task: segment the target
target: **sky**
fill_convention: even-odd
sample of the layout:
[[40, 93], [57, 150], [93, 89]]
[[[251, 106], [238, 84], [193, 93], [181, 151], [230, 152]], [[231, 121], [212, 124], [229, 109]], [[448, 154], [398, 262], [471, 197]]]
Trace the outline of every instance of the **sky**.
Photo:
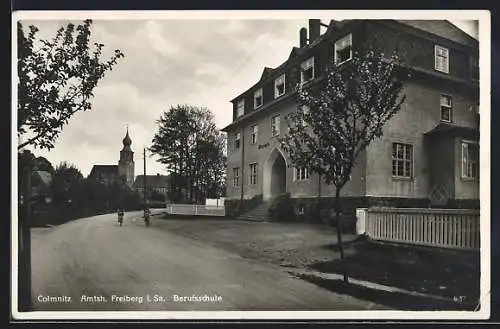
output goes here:
[[[55, 144], [55, 148], [49, 151], [32, 149], [36, 156], [44, 156], [55, 166], [64, 160], [77, 166], [84, 176], [88, 175], [94, 164], [117, 164], [127, 124], [134, 153], [136, 176], [143, 173], [143, 147], [149, 147], [157, 128], [156, 122], [164, 111], [177, 104], [187, 104], [210, 108], [214, 114], [218, 129], [226, 126], [232, 122], [232, 99], [258, 81], [264, 67], [277, 67], [286, 60], [293, 46], [298, 46], [300, 27], [307, 27], [307, 18], [293, 19], [171, 20], [93, 20], [92, 37], [105, 45], [105, 55], [119, 48], [126, 55], [101, 81], [97, 87], [90, 111], [76, 113], [64, 128]], [[49, 38], [54, 35], [56, 29], [69, 22], [58, 20], [25, 20], [24, 25], [36, 25], [40, 30], [40, 36]], [[147, 174], [166, 174], [164, 167], [148, 154], [147, 159]], [[477, 25], [472, 21], [451, 21], [467, 33], [477, 38]]]

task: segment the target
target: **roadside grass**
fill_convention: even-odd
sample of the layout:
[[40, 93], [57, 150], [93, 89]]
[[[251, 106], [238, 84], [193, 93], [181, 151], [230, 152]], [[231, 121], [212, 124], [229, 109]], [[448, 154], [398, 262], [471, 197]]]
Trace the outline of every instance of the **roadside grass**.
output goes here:
[[302, 279], [332, 292], [349, 295], [353, 297], [383, 305], [399, 310], [412, 311], [433, 311], [437, 310], [472, 311], [476, 311], [480, 308], [477, 303], [465, 302], [455, 302], [451, 300], [444, 300], [422, 296], [415, 296], [397, 292], [384, 291], [353, 284], [346, 284], [341, 280], [330, 280], [304, 274], [297, 276]]
[[[479, 281], [480, 273], [478, 252], [458, 251], [436, 248], [379, 243], [354, 235], [344, 234], [344, 244], [348, 277], [419, 293], [442, 297], [437, 299], [378, 290], [351, 284], [346, 288], [342, 281], [301, 275], [301, 278], [338, 293], [347, 294], [363, 299], [386, 305], [396, 309], [433, 310], [443, 309], [452, 310], [475, 310], [479, 296]], [[242, 257], [270, 262], [292, 270], [308, 269], [318, 272], [342, 274], [340, 256], [334, 228], [328, 225], [315, 225], [300, 223], [253, 222], [212, 218], [163, 216], [159, 218], [168, 218], [161, 227], [177, 234], [205, 242], [238, 254]]]
[[[459, 304], [474, 308], [479, 299], [480, 287], [480, 256], [478, 251], [459, 251], [436, 248], [390, 244], [370, 241], [359, 240], [345, 246], [353, 251], [346, 255], [345, 263], [347, 275], [355, 279], [377, 283], [419, 293], [442, 297], [457, 301]], [[339, 258], [334, 260], [317, 262], [308, 267], [319, 272], [342, 274], [342, 264]], [[378, 294], [382, 300], [387, 299], [387, 303], [400, 303], [405, 304], [405, 298], [393, 293], [380, 292], [376, 293], [367, 288], [349, 288], [348, 290], [355, 294], [361, 291], [365, 291], [367, 298]], [[334, 291], [339, 292], [346, 288], [334, 282], [322, 282], [331, 280], [316, 279], [322, 286], [328, 286]], [[412, 305], [418, 308], [422, 308], [419, 304], [421, 298], [412, 296], [408, 299], [414, 301]], [[329, 245], [324, 248], [338, 250], [338, 245]], [[440, 307], [451, 306], [440, 303]], [[389, 298], [390, 294], [394, 296]]]

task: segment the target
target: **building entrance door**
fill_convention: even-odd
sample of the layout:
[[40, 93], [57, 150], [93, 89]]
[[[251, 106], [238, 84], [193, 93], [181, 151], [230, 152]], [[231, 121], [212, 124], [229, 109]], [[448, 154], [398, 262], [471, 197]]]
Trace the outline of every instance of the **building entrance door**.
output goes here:
[[286, 184], [286, 172], [287, 166], [286, 161], [282, 153], [278, 148], [274, 148], [269, 155], [264, 165], [263, 176], [263, 199], [266, 201], [270, 200], [275, 197], [282, 193], [285, 193], [287, 189]]

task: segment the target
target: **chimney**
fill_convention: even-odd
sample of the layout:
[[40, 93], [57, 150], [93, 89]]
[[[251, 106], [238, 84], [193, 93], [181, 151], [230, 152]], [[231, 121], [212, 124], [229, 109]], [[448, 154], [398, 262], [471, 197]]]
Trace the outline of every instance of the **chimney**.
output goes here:
[[309, 19], [309, 44], [312, 44], [320, 35], [321, 20], [319, 19]]
[[307, 29], [303, 27], [303, 28], [300, 29], [300, 48], [302, 48], [306, 46], [307, 44]]

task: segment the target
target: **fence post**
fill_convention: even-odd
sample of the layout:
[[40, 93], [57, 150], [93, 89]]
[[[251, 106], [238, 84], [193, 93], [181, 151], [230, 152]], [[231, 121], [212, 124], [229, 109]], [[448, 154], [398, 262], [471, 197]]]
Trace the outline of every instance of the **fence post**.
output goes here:
[[366, 224], [367, 218], [367, 209], [365, 208], [357, 208], [356, 211], [356, 219], [357, 217], [356, 226], [356, 231], [357, 235], [363, 235], [367, 233]]

